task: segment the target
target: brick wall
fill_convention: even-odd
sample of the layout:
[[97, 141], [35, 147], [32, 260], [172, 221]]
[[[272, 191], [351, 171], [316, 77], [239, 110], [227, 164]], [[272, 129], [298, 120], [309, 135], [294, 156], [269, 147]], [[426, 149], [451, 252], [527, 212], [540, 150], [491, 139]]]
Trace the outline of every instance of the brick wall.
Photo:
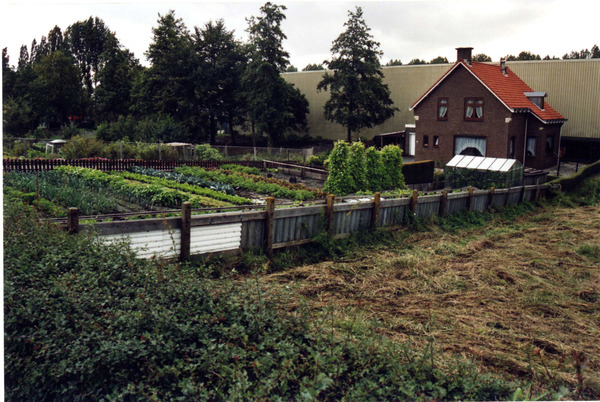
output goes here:
[[[556, 152], [558, 148], [558, 125], [545, 125], [533, 116], [525, 114], [513, 114], [482, 84], [465, 69], [460, 66], [438, 87], [413, 110], [418, 119], [416, 123], [416, 139], [415, 160], [434, 160], [439, 167], [445, 165], [454, 155], [454, 143], [457, 136], [486, 137], [486, 157], [508, 158], [511, 138], [515, 137], [514, 158], [522, 162], [524, 145], [525, 119], [528, 119], [528, 136], [537, 136], [537, 148], [535, 157], [526, 158], [526, 165], [539, 169], [549, 167], [556, 163]], [[465, 97], [475, 97], [484, 99], [483, 121], [464, 121]], [[438, 98], [448, 98], [447, 120], [437, 120]], [[546, 135], [554, 135], [555, 150], [554, 155], [546, 153]], [[429, 145], [424, 147], [424, 135], [429, 137]], [[434, 145], [435, 136], [439, 137], [438, 147]]]

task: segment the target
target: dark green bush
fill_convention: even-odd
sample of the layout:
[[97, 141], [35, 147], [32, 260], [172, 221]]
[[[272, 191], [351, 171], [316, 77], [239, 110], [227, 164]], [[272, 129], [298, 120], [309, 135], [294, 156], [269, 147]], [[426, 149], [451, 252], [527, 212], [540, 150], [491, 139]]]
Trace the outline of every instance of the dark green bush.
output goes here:
[[472, 364], [458, 362], [443, 370], [436, 366], [432, 347], [420, 352], [408, 347], [400, 347], [373, 335], [351, 334], [352, 328], [332, 337], [325, 319], [312, 319], [294, 294], [278, 296], [265, 290], [256, 282], [211, 281], [198, 276], [199, 267], [154, 261], [146, 262], [135, 259], [125, 244], [101, 245], [91, 234], [67, 235], [51, 225], [38, 223], [31, 211], [5, 203], [4, 245], [5, 349], [5, 396], [7, 400], [99, 400], [103, 399], [210, 400], [271, 399], [295, 400], [316, 398], [325, 400], [452, 399], [489, 400], [510, 397], [513, 385], [479, 373]]

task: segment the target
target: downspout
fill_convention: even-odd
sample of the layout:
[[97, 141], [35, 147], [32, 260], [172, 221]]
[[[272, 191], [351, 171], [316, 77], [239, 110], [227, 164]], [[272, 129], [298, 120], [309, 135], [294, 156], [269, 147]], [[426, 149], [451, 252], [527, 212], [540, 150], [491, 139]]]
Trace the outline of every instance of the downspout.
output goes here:
[[561, 154], [561, 139], [562, 123], [561, 126], [559, 128], [559, 137], [557, 153], [558, 158], [557, 171], [557, 177], [560, 177], [560, 172]]
[[523, 162], [523, 168], [525, 168], [526, 157], [527, 141], [528, 120], [528, 114], [525, 114], [525, 122], [524, 141]]

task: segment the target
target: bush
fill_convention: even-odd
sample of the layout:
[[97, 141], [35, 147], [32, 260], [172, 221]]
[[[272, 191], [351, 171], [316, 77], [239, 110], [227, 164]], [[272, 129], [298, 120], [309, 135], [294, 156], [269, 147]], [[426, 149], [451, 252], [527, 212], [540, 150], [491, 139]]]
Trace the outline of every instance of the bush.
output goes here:
[[324, 318], [313, 323], [308, 311], [293, 293], [279, 295], [263, 290], [257, 282], [209, 281], [197, 273], [206, 267], [138, 261], [126, 244], [104, 245], [90, 235], [68, 235], [49, 224], [40, 224], [29, 211], [7, 204], [4, 230], [5, 308], [5, 394], [7, 400], [253, 400], [280, 399], [363, 400], [368, 399], [489, 400], [509, 398], [516, 385], [478, 373], [474, 365], [459, 360], [444, 370], [435, 366], [433, 349], [428, 348], [423, 352], [396, 345], [375, 335], [354, 333], [333, 336], [334, 328], [326, 330]]
[[368, 189], [367, 180], [366, 158], [365, 153], [365, 148], [362, 142], [359, 141], [354, 143], [350, 146], [348, 164], [348, 170], [354, 184], [354, 188], [352, 192], [360, 191], [364, 191]]
[[62, 156], [66, 159], [73, 159], [95, 157], [101, 157], [105, 146], [103, 141], [93, 138], [88, 138], [78, 135], [68, 140], [61, 149]]
[[134, 139], [138, 139], [138, 124], [132, 116], [122, 116], [121, 114], [116, 122], [106, 123], [101, 123], [96, 130], [96, 138], [106, 141], [120, 141], [126, 138]]
[[68, 139], [79, 135], [81, 131], [74, 123], [70, 123], [70, 124], [61, 126], [60, 130], [63, 138]]
[[329, 156], [329, 152], [323, 152], [321, 153], [313, 154], [306, 159], [306, 163], [310, 165], [315, 165], [321, 167], [325, 166], [325, 161], [327, 160]]
[[326, 192], [341, 196], [349, 194], [354, 190], [355, 186], [353, 178], [349, 172], [348, 165], [350, 150], [348, 143], [344, 140], [340, 140], [335, 143], [333, 150], [330, 153], [328, 166], [329, 174], [324, 186]]
[[385, 174], [385, 170], [381, 156], [381, 154], [375, 147], [371, 146], [366, 151], [366, 164], [368, 183], [368, 190], [375, 192], [376, 191], [380, 191], [383, 189], [383, 185], [382, 181]]
[[382, 162], [384, 167], [384, 173], [382, 183], [383, 189], [400, 189], [404, 188], [404, 177], [402, 171], [403, 160], [402, 157], [402, 150], [396, 145], [387, 145], [382, 148], [381, 153]]
[[223, 156], [221, 154], [218, 150], [211, 147], [210, 144], [200, 144], [195, 146], [195, 158], [198, 160], [208, 160], [206, 161], [213, 160], [217, 161], [219, 160], [223, 160]]

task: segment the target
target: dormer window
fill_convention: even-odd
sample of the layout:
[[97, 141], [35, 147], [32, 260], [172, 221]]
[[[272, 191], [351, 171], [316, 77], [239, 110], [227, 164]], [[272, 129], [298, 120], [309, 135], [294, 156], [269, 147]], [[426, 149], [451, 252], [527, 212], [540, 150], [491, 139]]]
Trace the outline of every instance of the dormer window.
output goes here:
[[444, 120], [442, 121], [448, 120], [448, 98], [438, 98], [437, 119], [438, 120]]
[[524, 92], [525, 96], [537, 106], [541, 109], [543, 110], [544, 108], [544, 98], [548, 95], [544, 92]]
[[465, 115], [464, 119], [467, 121], [483, 121], [484, 102], [483, 98], [465, 98]]

